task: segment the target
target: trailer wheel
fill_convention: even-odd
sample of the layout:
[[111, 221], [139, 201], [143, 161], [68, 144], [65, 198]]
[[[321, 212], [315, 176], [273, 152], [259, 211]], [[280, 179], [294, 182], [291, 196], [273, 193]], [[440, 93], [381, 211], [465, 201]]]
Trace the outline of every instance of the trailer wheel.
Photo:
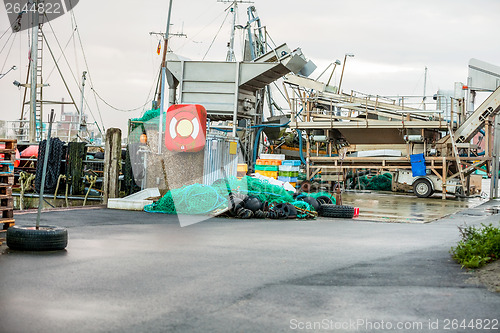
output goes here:
[[432, 187], [430, 181], [424, 178], [419, 178], [414, 182], [413, 187], [413, 191], [417, 197], [424, 198], [431, 196], [433, 192]]

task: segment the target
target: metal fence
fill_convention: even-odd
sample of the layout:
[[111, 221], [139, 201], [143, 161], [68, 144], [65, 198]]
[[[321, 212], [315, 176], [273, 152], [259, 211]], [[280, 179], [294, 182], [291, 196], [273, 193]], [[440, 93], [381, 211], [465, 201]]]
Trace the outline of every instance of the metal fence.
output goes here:
[[210, 185], [215, 181], [219, 179], [232, 176], [236, 176], [237, 174], [238, 155], [240, 150], [240, 144], [236, 138], [214, 135], [208, 135], [206, 141], [204, 163], [204, 172], [203, 183], [206, 185]]

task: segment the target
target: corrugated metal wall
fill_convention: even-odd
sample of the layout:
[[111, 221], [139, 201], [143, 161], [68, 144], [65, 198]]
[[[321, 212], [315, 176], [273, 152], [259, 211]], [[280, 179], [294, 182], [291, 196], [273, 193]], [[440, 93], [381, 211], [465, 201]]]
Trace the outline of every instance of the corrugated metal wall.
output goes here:
[[[203, 183], [206, 185], [210, 185], [217, 180], [225, 177], [236, 176], [237, 174], [238, 154], [240, 150], [240, 145], [237, 139], [223, 136], [207, 135], [205, 150]], [[237, 149], [235, 154], [230, 154], [230, 146], [231, 142], [235, 142], [237, 145]]]

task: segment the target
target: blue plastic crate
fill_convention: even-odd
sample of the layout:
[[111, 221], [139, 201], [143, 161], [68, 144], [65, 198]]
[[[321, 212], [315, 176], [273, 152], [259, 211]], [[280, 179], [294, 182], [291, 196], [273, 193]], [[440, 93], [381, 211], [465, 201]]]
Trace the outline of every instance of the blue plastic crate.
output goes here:
[[295, 166], [299, 166], [301, 165], [301, 161], [299, 160], [284, 160], [283, 162], [282, 160], [282, 165]]
[[288, 177], [278, 176], [278, 180], [280, 181], [287, 182], [297, 182], [298, 178], [299, 177]]

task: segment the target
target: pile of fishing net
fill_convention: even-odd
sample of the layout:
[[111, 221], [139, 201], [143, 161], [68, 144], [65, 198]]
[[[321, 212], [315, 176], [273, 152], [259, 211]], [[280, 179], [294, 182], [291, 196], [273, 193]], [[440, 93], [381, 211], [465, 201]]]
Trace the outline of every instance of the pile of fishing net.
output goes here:
[[391, 191], [392, 187], [392, 173], [385, 173], [381, 175], [376, 175], [369, 178], [367, 176], [357, 177], [354, 185], [354, 189], [378, 190], [385, 191]]
[[[228, 214], [235, 217], [246, 218], [254, 217], [259, 218], [285, 218], [293, 216], [299, 218], [313, 218], [317, 216], [317, 212], [311, 203], [286, 190], [280, 186], [271, 184], [267, 181], [246, 176], [240, 180], [235, 177], [231, 177], [217, 180], [211, 186], [199, 184], [188, 185], [181, 188], [168, 191], [160, 200], [143, 208], [148, 212], [175, 214], [206, 214], [229, 207]], [[301, 193], [301, 197], [320, 197], [329, 202], [335, 203], [335, 198], [328, 193]]]
[[134, 118], [130, 119], [131, 121], [136, 122], [146, 122], [157, 117], [159, 117], [160, 113], [160, 109], [153, 109], [147, 111], [139, 118]]

